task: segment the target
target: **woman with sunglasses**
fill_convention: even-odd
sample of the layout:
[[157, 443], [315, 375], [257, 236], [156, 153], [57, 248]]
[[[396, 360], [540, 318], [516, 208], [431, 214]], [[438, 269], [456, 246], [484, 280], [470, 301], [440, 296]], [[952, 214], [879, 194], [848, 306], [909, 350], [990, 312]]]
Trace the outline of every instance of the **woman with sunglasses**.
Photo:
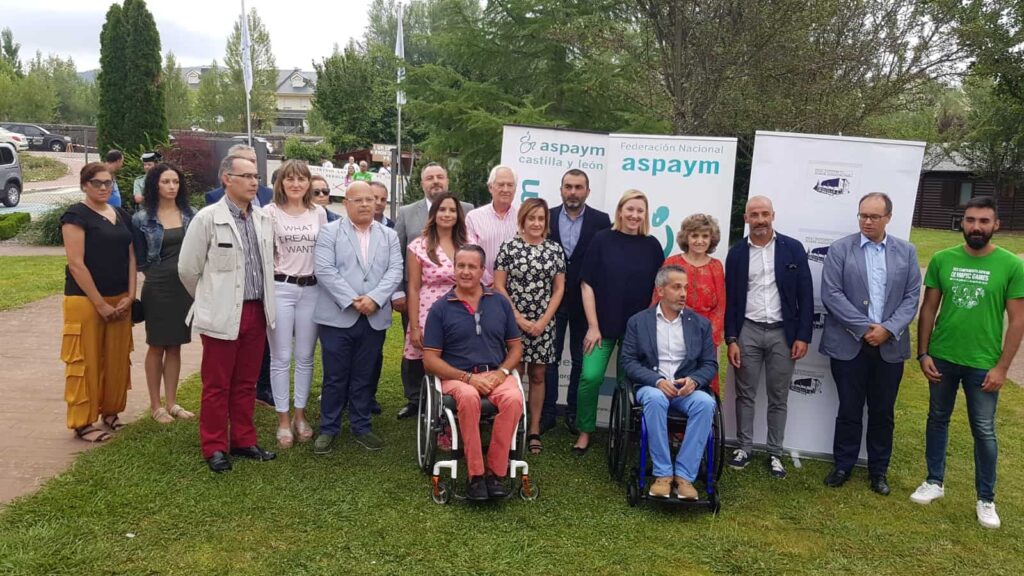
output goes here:
[[[132, 349], [131, 307], [136, 289], [136, 262], [132, 244], [133, 234], [127, 213], [108, 204], [114, 181], [111, 173], [102, 163], [87, 163], [80, 172], [80, 184], [85, 199], [66, 210], [60, 220], [67, 260], [64, 294], [61, 358], [66, 364], [65, 399], [68, 405], [67, 424], [78, 439], [93, 443], [107, 441], [111, 436], [110, 431], [117, 431], [124, 427], [118, 416], [125, 408], [130, 381], [130, 353]], [[109, 431], [93, 426], [102, 409], [102, 423]]]
[[[186, 230], [194, 213], [188, 202], [188, 196], [182, 172], [173, 165], [162, 163], [151, 167], [144, 178], [142, 207], [133, 217], [136, 258], [139, 270], [146, 274], [141, 297], [145, 317], [146, 339], [148, 346], [145, 367], [152, 419], [162, 424], [171, 424], [177, 419], [192, 419], [195, 415], [177, 404], [176, 397], [181, 365], [181, 345], [191, 342], [191, 331], [185, 320], [193, 301], [182, 284], [178, 272], [178, 258]], [[165, 389], [166, 408], [161, 405], [161, 380]]]
[[[311, 386], [314, 354], [318, 331], [313, 315], [318, 293], [314, 272], [314, 250], [318, 232], [327, 222], [326, 209], [313, 203], [310, 171], [306, 163], [300, 160], [288, 160], [281, 165], [273, 190], [273, 202], [264, 209], [274, 223], [274, 262], [276, 325], [268, 330], [271, 353], [270, 375], [275, 407], [278, 417], [277, 439], [279, 448], [286, 449], [292, 447], [296, 433], [301, 443], [312, 439], [313, 431], [306, 418], [305, 410]], [[289, 415], [290, 369], [293, 358], [295, 366], [294, 405], [295, 409], [294, 430]]]
[[310, 184], [313, 203], [324, 207], [327, 217], [327, 222], [332, 222], [340, 218], [339, 214], [329, 209], [330, 199], [330, 187], [327, 181], [323, 176], [317, 175], [312, 175], [310, 179]]

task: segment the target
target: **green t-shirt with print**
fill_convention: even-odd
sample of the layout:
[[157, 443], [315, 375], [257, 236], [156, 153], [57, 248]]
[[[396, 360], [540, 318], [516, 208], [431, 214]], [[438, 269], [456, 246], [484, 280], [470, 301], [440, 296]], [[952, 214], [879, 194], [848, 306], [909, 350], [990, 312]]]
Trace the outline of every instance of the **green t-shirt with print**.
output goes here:
[[931, 338], [928, 352], [931, 356], [960, 365], [987, 370], [995, 367], [1002, 352], [1005, 304], [1008, 299], [1024, 298], [1024, 264], [1018, 256], [1000, 246], [984, 257], [975, 257], [966, 253], [963, 244], [937, 252], [928, 265], [924, 281], [926, 287], [939, 289], [942, 294], [941, 308]]
[[371, 182], [373, 178], [373, 173], [368, 171], [366, 172], [356, 172], [353, 176], [353, 180]]

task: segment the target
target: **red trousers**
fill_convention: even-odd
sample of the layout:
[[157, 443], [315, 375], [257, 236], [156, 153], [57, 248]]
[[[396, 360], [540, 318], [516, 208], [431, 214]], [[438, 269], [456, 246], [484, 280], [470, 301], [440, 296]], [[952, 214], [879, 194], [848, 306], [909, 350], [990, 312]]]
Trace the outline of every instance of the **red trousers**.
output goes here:
[[[514, 376], [509, 376], [487, 396], [500, 412], [494, 419], [487, 459], [487, 469], [496, 476], [503, 477], [507, 474], [510, 447], [517, 425], [523, 414], [523, 399]], [[482, 476], [485, 472], [480, 433], [480, 392], [471, 385], [457, 380], [446, 380], [441, 382], [443, 394], [454, 396], [456, 400], [460, 439], [463, 445], [469, 476]]]
[[228, 453], [230, 446], [241, 448], [257, 445], [257, 433], [253, 420], [256, 396], [256, 383], [259, 376], [266, 343], [266, 320], [262, 301], [248, 301], [243, 304], [239, 333], [237, 340], [224, 340], [202, 335], [203, 349], [201, 372], [203, 387], [199, 420], [199, 433], [203, 458], [209, 458], [216, 451]]

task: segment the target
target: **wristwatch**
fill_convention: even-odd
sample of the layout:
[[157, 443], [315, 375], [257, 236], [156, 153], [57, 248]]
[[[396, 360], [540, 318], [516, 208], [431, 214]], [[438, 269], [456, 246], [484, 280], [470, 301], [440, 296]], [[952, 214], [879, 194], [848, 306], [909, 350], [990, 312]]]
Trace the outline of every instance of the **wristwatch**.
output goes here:
[[727, 345], [730, 345], [737, 342], [738, 339], [735, 337], [726, 337], [725, 341]]
[[926, 351], [925, 353], [919, 354], [916, 358], [916, 359], [919, 363], [923, 358], [930, 356], [929, 355]]
[[506, 376], [512, 375], [511, 374], [511, 370], [508, 369], [503, 367], [499, 367], [499, 370]]

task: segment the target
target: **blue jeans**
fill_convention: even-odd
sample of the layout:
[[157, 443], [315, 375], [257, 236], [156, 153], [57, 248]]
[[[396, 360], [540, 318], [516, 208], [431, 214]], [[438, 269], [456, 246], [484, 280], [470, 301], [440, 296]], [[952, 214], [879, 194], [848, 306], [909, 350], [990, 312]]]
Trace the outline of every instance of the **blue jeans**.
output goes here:
[[988, 371], [956, 364], [934, 358], [935, 367], [943, 375], [939, 384], [930, 384], [930, 397], [926, 433], [926, 459], [928, 472], [927, 481], [939, 484], [943, 483], [949, 423], [954, 407], [958, 388], [962, 381], [967, 406], [967, 413], [974, 440], [975, 482], [978, 500], [993, 502], [996, 479], [997, 445], [995, 426], [995, 416], [998, 400], [998, 392], [983, 392], [981, 387]]
[[559, 309], [554, 318], [556, 328], [554, 344], [556, 354], [554, 363], [548, 365], [545, 376], [545, 391], [542, 418], [552, 420], [557, 416], [556, 402], [558, 398], [559, 378], [558, 374], [561, 363], [564, 339], [568, 331], [571, 362], [570, 378], [567, 394], [567, 403], [565, 415], [576, 414], [577, 394], [582, 366], [583, 352], [583, 340], [588, 328], [584, 315], [573, 316], [566, 312]]
[[[685, 397], [677, 397], [669, 400], [660, 389], [650, 386], [642, 386], [637, 389], [635, 395], [637, 400], [643, 407], [643, 415], [648, 433], [647, 440], [655, 477], [679, 476], [691, 482], [695, 480], [711, 429], [716, 404], [714, 398], [706, 392], [698, 390]], [[669, 444], [667, 416], [670, 408], [685, 414], [688, 418], [684, 438], [676, 458], [674, 473]]]

